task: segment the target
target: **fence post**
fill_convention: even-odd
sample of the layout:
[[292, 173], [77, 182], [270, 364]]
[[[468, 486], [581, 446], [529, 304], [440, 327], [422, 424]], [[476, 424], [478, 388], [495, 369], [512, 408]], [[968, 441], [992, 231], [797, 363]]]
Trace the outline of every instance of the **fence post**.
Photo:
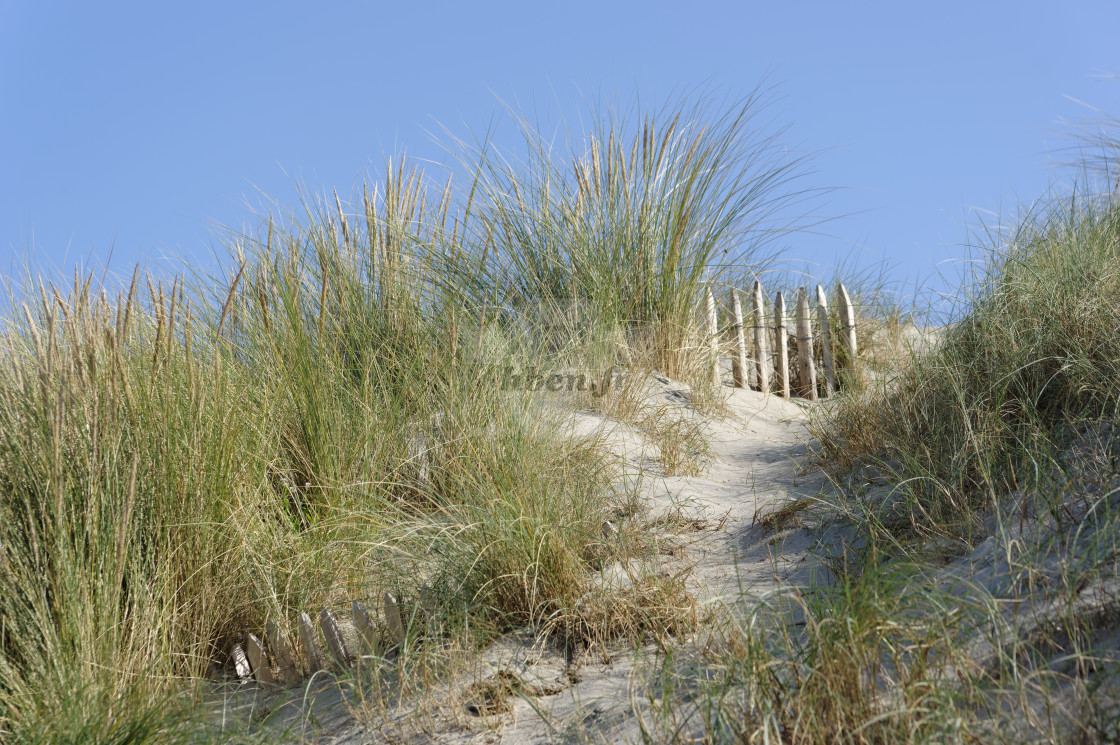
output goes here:
[[832, 347], [827, 299], [822, 287], [819, 283], [816, 288], [816, 295], [822, 353], [822, 359], [825, 376], [825, 394], [827, 398], [834, 395], [837, 388], [834, 360]]
[[756, 279], [753, 286], [752, 307], [754, 321], [753, 330], [753, 338], [756, 360], [757, 380], [760, 392], [768, 393], [770, 389], [770, 368], [771, 364], [768, 346], [768, 326], [761, 285]]
[[399, 606], [395, 597], [390, 592], [385, 591], [383, 595], [383, 609], [389, 629], [394, 641], [398, 645], [403, 644], [406, 637], [406, 631], [402, 619]]
[[816, 373], [813, 355], [813, 342], [810, 312], [807, 292], [805, 287], [800, 287], [798, 298], [797, 323], [797, 336], [801, 383], [803, 389], [803, 395], [811, 401], [818, 400]]
[[370, 655], [376, 654], [376, 636], [375, 631], [368, 614], [363, 604], [356, 599], [352, 604], [352, 608], [351, 612], [354, 625], [360, 639], [364, 647], [365, 654]]
[[732, 334], [734, 347], [732, 355], [732, 363], [733, 383], [736, 388], [747, 388], [747, 355], [744, 331], [742, 309], [737, 289], [733, 287], [730, 291], [733, 320]]
[[297, 670], [287, 641], [281, 633], [275, 621], [269, 620], [266, 624], [266, 632], [273, 656], [284, 684], [293, 684], [299, 680], [299, 674]]
[[777, 291], [774, 305], [776, 346], [776, 384], [779, 395], [790, 398], [790, 385], [788, 343], [788, 332], [786, 322], [786, 315], [785, 300], [783, 292]]
[[856, 322], [853, 304], [844, 285], [840, 283], [838, 288], [839, 292], [839, 312], [842, 338], [846, 353], [845, 360], [845, 365], [854, 369], [856, 364], [858, 350], [856, 332]]
[[325, 606], [321, 611], [319, 619], [321, 630], [331, 656], [342, 669], [347, 669], [350, 665], [350, 654], [334, 616]]
[[713, 384], [717, 389], [722, 385], [719, 352], [718, 317], [713, 290], [709, 285], [706, 289], [706, 301], [709, 353], [711, 357]]
[[242, 646], [238, 643], [234, 643], [231, 650], [231, 655], [233, 660], [235, 673], [240, 680], [248, 680], [251, 676], [251, 668]]
[[322, 661], [311, 620], [306, 612], [300, 612], [297, 623], [299, 635], [303, 645], [308, 667], [308, 675], [313, 676], [323, 668]]
[[263, 686], [273, 684], [277, 682], [272, 670], [270, 662], [259, 639], [250, 632], [247, 641], [247, 657], [259, 684]]

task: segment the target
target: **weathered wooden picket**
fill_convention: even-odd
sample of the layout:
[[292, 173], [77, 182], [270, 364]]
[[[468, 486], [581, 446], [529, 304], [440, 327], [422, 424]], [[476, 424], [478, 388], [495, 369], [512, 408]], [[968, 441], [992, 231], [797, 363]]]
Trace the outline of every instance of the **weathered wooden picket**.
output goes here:
[[[752, 290], [751, 305], [751, 335], [744, 334], [744, 318], [737, 288], [731, 288], [729, 294], [728, 323], [725, 328], [729, 341], [733, 386], [775, 393], [788, 398], [794, 392], [809, 400], [832, 396], [843, 384], [846, 375], [854, 373], [857, 356], [856, 319], [851, 299], [843, 283], [838, 286], [837, 319], [831, 317], [825, 289], [818, 284], [815, 291], [816, 319], [814, 323], [807, 286], [799, 288], [795, 306], [790, 310], [784, 292], [777, 292], [772, 307], [772, 322], [764, 298], [764, 292], [760, 282], [755, 280]], [[714, 291], [709, 287], [705, 295], [706, 325], [709, 352], [713, 357], [714, 376], [717, 383], [722, 381], [719, 357], [727, 348], [723, 343]], [[796, 371], [790, 370], [790, 356], [796, 354]], [[840, 330], [833, 335], [832, 323]], [[818, 355], [821, 372], [818, 376]]]
[[273, 620], [266, 622], [265, 635], [267, 646], [254, 634], [248, 632], [244, 647], [239, 643], [232, 644], [231, 655], [234, 672], [239, 679], [246, 682], [254, 680], [261, 686], [277, 686], [292, 685], [325, 670], [341, 671], [355, 668], [363, 664], [363, 660], [373, 659], [382, 647], [386, 651], [405, 642], [406, 631], [398, 601], [391, 593], [385, 592], [382, 597], [382, 611], [387, 632], [386, 644], [381, 644], [372, 618], [362, 602], [355, 600], [351, 606], [352, 634], [345, 634], [334, 614], [327, 608], [320, 609], [318, 628], [326, 647], [325, 651], [320, 645], [315, 626], [307, 613], [300, 613], [297, 619], [296, 632], [303, 654], [299, 664], [285, 635]]

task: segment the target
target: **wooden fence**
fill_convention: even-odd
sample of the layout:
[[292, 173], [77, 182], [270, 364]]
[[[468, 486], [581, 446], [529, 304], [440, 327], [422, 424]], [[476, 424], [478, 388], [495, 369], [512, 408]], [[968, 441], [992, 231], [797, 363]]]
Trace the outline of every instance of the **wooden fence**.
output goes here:
[[738, 289], [730, 288], [727, 314], [730, 322], [721, 330], [715, 292], [709, 286], [705, 299], [709, 352], [712, 358], [712, 376], [717, 385], [722, 383], [721, 352], [730, 343], [732, 386], [774, 393], [786, 397], [796, 394], [810, 400], [832, 396], [854, 370], [858, 356], [855, 313], [851, 299], [843, 284], [838, 284], [836, 316], [830, 314], [827, 297], [822, 285], [816, 285], [814, 314], [806, 287], [799, 288], [793, 309], [789, 308], [784, 293], [778, 290], [771, 306], [767, 307], [761, 282], [755, 281], [752, 290], [748, 333]]
[[245, 645], [236, 642], [231, 649], [233, 668], [238, 678], [246, 682], [254, 680], [262, 686], [292, 685], [325, 670], [347, 670], [360, 666], [363, 659], [372, 659], [381, 647], [387, 650], [404, 642], [406, 631], [399, 604], [391, 593], [385, 592], [382, 597], [382, 612], [388, 637], [382, 645], [375, 624], [362, 602], [352, 602], [349, 623], [340, 623], [329, 609], [323, 608], [318, 615], [318, 629], [325, 644], [324, 650], [311, 617], [306, 613], [299, 613], [294, 638], [298, 638], [302, 655], [297, 658], [287, 636], [274, 621], [268, 621], [262, 639], [251, 633], [247, 634]]

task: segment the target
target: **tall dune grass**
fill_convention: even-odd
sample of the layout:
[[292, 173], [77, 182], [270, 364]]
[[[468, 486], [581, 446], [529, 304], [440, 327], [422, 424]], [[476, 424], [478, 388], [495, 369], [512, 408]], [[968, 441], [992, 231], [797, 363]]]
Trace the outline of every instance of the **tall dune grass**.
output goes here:
[[[715, 651], [702, 650], [702, 691], [688, 704], [669, 706], [648, 723], [653, 740], [688, 726], [715, 742], [1107, 742], [1117, 731], [1115, 672], [1115, 593], [1097, 589], [1114, 585], [1118, 566], [1116, 425], [1120, 415], [1120, 208], [1115, 195], [1078, 192], [1024, 215], [1016, 230], [988, 247], [989, 262], [950, 326], [932, 346], [860, 385], [846, 388], [831, 406], [818, 409], [811, 420], [822, 460], [841, 494], [812, 508], [848, 524], [855, 534], [822, 558], [830, 580], [774, 598], [746, 598], [716, 635]], [[679, 682], [665, 665], [661, 685]]]
[[1026, 215], [1010, 239], [991, 247], [985, 275], [980, 277], [959, 322], [947, 329], [933, 353], [917, 356], [907, 370], [884, 380], [864, 397], [849, 397], [819, 430], [825, 460], [841, 466], [870, 465], [891, 482], [902, 483], [906, 499], [899, 526], [918, 533], [948, 531], [963, 534], [974, 528], [974, 516], [1004, 495], [1034, 483], [1045, 468], [1035, 454], [1062, 446], [1062, 431], [1081, 419], [1117, 418], [1120, 394], [1120, 306], [1112, 300], [1120, 290], [1120, 208], [1113, 197], [1078, 194]]
[[[573, 602], [586, 574], [587, 545], [599, 535], [607, 474], [590, 447], [564, 441], [544, 414], [531, 409], [528, 392], [504, 391], [486, 372], [477, 343], [481, 320], [462, 315], [449, 325], [439, 298], [424, 298], [424, 268], [406, 240], [394, 241], [394, 229], [416, 241], [416, 227], [385, 216], [380, 203], [369, 219], [379, 232], [316, 218], [283, 230], [272, 225], [259, 245], [244, 241], [221, 305], [177, 280], [170, 288], [137, 275], [123, 298], [103, 299], [87, 279], [66, 290], [41, 284], [41, 301], [7, 326], [5, 364], [0, 379], [0, 538], [5, 560], [0, 577], [0, 726], [17, 739], [56, 725], [59, 714], [101, 710], [122, 718], [177, 679], [203, 675], [246, 630], [262, 628], [267, 616], [289, 621], [300, 610], [391, 590], [406, 599], [418, 598], [422, 583], [437, 587], [447, 608], [465, 608], [482, 629], [542, 621]], [[415, 446], [426, 442], [424, 473]], [[489, 364], [510, 360], [486, 349]]]
[[817, 192], [797, 186], [807, 169], [808, 157], [794, 154], [780, 141], [783, 131], [768, 120], [769, 91], [760, 87], [739, 100], [722, 100], [708, 93], [672, 100], [662, 108], [588, 110], [585, 126], [577, 130], [562, 122], [555, 133], [523, 111], [509, 107], [524, 148], [506, 149], [484, 137], [468, 140], [447, 133], [447, 147], [471, 175], [470, 203], [477, 217], [465, 249], [472, 259], [454, 266], [470, 270], [470, 281], [456, 280], [462, 287], [501, 288], [504, 302], [559, 298], [586, 303], [600, 322], [653, 338], [654, 364], [666, 374], [700, 384], [704, 376], [689, 366], [696, 327], [696, 306], [704, 283], [720, 283], [733, 271], [761, 271], [773, 260], [773, 241], [804, 225], [803, 206]]
[[[563, 407], [542, 403], [540, 392], [504, 385], [496, 370], [568, 371], [575, 366], [601, 377], [626, 357], [626, 327], [643, 326], [658, 330], [656, 362], [687, 371], [698, 289], [730, 260], [755, 260], [766, 217], [793, 198], [783, 194], [800, 161], [784, 161], [774, 139], [756, 139], [751, 99], [711, 120], [687, 104], [641, 118], [638, 130], [606, 121], [571, 163], [554, 163], [543, 137], [524, 130], [533, 156], [521, 169], [508, 169], [484, 149], [466, 166], [473, 188], [465, 195], [399, 161], [351, 206], [338, 199], [305, 199], [302, 213], [265, 215], [255, 233], [229, 236], [229, 255], [218, 275], [165, 279], [139, 272], [117, 294], [81, 276], [70, 286], [31, 281], [21, 288], [18, 312], [4, 319], [0, 363], [0, 739], [14, 742], [173, 739], [200, 736], [168, 696], [224, 664], [230, 644], [271, 618], [289, 626], [298, 611], [372, 598], [389, 589], [412, 610], [409, 646], [432, 634], [469, 647], [514, 624], [590, 639], [672, 624], [646, 593], [644, 609], [617, 604], [619, 617], [585, 617], [591, 569], [636, 547], [603, 540], [603, 522], [612, 507], [612, 464], [593, 441], [566, 435]], [[666, 597], [676, 604], [682, 588], [665, 587]]]

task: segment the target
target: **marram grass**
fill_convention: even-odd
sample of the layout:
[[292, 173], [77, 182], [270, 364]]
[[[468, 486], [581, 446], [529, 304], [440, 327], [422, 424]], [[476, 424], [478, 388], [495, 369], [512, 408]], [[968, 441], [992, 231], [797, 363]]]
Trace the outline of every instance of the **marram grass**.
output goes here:
[[225, 663], [231, 643], [272, 618], [289, 627], [298, 611], [378, 598], [385, 589], [418, 609], [401, 664], [423, 668], [424, 637], [439, 637], [470, 650], [500, 631], [525, 624], [566, 639], [671, 633], [692, 626], [695, 610], [677, 582], [646, 588], [589, 616], [585, 601], [593, 568], [635, 549], [625, 539], [605, 544], [602, 523], [615, 503], [613, 465], [594, 440], [567, 437], [560, 408], [542, 405], [538, 392], [502, 385], [494, 370], [582, 371], [604, 381], [618, 365], [668, 366], [686, 377], [703, 368], [694, 311], [702, 285], [720, 273], [725, 249], [746, 241], [740, 261], [754, 260], [768, 213], [798, 196], [783, 196], [800, 162], [785, 162], [769, 135], [755, 139], [753, 99], [708, 120], [704, 107], [683, 105], [629, 122], [605, 122], [570, 162], [550, 162], [542, 140], [526, 130], [531, 156], [523, 171], [503, 171], [487, 149], [476, 155], [465, 196], [399, 161], [354, 204], [307, 198], [303, 214], [268, 214], [255, 234], [230, 236], [230, 256], [216, 276], [161, 279], [139, 271], [117, 292], [79, 276], [71, 286], [31, 280], [12, 293], [14, 311], [2, 321], [0, 365], [0, 740], [15, 742], [192, 740], [208, 731], [189, 712], [191, 684]]

